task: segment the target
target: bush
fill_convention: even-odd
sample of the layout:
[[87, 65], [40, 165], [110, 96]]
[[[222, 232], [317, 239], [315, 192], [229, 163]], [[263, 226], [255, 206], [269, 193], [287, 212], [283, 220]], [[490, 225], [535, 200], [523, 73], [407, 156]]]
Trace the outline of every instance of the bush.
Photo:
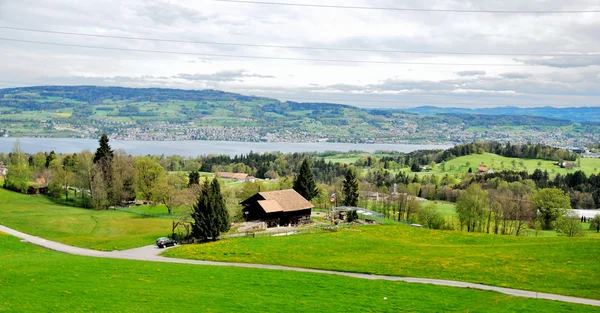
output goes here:
[[556, 231], [559, 236], [572, 237], [580, 237], [584, 236], [583, 228], [579, 218], [577, 216], [569, 215], [570, 216], [560, 217], [556, 222]]
[[357, 210], [352, 210], [347, 212], [347, 222], [350, 223], [356, 220], [358, 220], [358, 215], [356, 211]]
[[596, 230], [597, 233], [600, 233], [600, 214], [596, 214], [595, 217], [590, 220], [590, 230]]
[[430, 203], [420, 210], [418, 214], [418, 219], [421, 224], [426, 227], [432, 229], [440, 229], [444, 228], [445, 220], [444, 216], [438, 212], [437, 208], [434, 203]]

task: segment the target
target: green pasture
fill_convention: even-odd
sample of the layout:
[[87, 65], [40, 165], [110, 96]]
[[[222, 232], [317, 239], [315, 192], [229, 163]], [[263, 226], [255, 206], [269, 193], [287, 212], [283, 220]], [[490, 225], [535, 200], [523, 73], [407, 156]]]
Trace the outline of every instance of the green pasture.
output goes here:
[[441, 201], [427, 201], [422, 204], [422, 206], [426, 206], [430, 203], [434, 203], [439, 212], [444, 216], [452, 216], [452, 217], [456, 216], [456, 205], [453, 203]]
[[492, 292], [466, 289], [394, 282], [365, 280], [329, 275], [253, 269], [217, 267], [94, 258], [63, 254], [24, 243], [15, 238], [0, 234], [0, 302], [0, 311], [5, 312], [176, 312], [183, 311], [212, 312], [453, 312], [599, 312], [599, 308], [544, 300], [519, 298]]
[[[469, 166], [475, 173], [480, 163], [495, 171], [510, 170], [514, 170], [521, 171], [525, 170], [531, 173], [537, 169], [546, 170], [552, 175], [572, 173], [577, 170], [581, 170], [585, 172], [589, 175], [593, 173], [600, 173], [600, 159], [595, 159], [581, 158], [581, 167], [573, 169], [565, 169], [553, 164], [557, 161], [534, 159], [509, 158], [494, 154], [486, 153], [482, 154], [475, 154], [456, 158], [445, 162], [445, 171], [442, 171], [440, 164], [436, 165], [433, 171], [435, 173], [445, 173], [456, 174], [468, 172]], [[513, 167], [513, 160], [515, 162]]]
[[446, 279], [521, 289], [600, 299], [600, 264], [597, 257], [600, 253], [600, 239], [594, 238], [524, 237], [430, 230], [401, 225], [382, 225], [346, 229], [324, 234], [305, 234], [281, 237], [247, 238], [236, 238], [207, 244], [183, 246], [163, 253], [169, 257], [174, 257], [217, 261], [273, 264], [353, 272]]
[[120, 211], [97, 211], [72, 207], [55, 203], [43, 196], [31, 196], [0, 189], [0, 224], [33, 235], [75, 246], [100, 250], [122, 250], [146, 245], [153, 244], [157, 237], [168, 235], [171, 231], [171, 220], [167, 218], [152, 218]]

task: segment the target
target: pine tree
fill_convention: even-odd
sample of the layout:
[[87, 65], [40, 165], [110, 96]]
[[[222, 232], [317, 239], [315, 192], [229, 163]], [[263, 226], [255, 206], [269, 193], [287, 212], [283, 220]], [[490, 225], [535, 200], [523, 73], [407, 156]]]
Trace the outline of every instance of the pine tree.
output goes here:
[[197, 202], [193, 207], [192, 217], [195, 221], [192, 225], [192, 236], [200, 240], [205, 241], [210, 239], [215, 240], [218, 235], [218, 229], [215, 222], [215, 213], [212, 206], [210, 194], [211, 192], [211, 187], [209, 181], [205, 180], [203, 183]]
[[196, 171], [191, 171], [189, 175], [189, 180], [188, 187], [194, 185], [199, 185], [200, 183], [200, 174]]
[[214, 209], [216, 216], [218, 228], [219, 232], [225, 233], [225, 232], [229, 231], [231, 225], [230, 222], [229, 214], [226, 207], [221, 191], [220, 184], [217, 178], [214, 178], [211, 184], [211, 192], [213, 200]]
[[192, 235], [196, 238], [203, 241], [209, 240], [216, 241], [222, 232], [227, 232], [230, 227], [229, 216], [220, 190], [220, 186], [217, 178], [214, 178], [212, 182], [205, 180], [202, 185], [201, 191], [197, 202], [193, 208], [192, 216], [194, 223], [192, 226]]
[[305, 198], [310, 201], [318, 195], [318, 190], [315, 182], [314, 177], [307, 159], [305, 159], [301, 165], [299, 173], [296, 178], [293, 185], [293, 189]]
[[356, 174], [353, 169], [348, 169], [346, 173], [344, 183], [343, 181], [343, 186], [344, 198], [342, 202], [342, 206], [347, 206], [356, 207], [358, 203], [359, 194], [358, 189], [358, 183], [356, 178]]
[[114, 153], [109, 144], [109, 140], [106, 134], [103, 134], [99, 140], [99, 147], [96, 152], [93, 161], [95, 164], [103, 160], [112, 160]]
[[[114, 153], [109, 144], [109, 140], [106, 134], [103, 134], [99, 140], [99, 147], [96, 152], [93, 161], [94, 164], [96, 164], [98, 171], [95, 172], [93, 176], [102, 175], [101, 179], [104, 183], [104, 186], [102, 188], [100, 185], [92, 184], [92, 189], [101, 188], [105, 189], [101, 191], [97, 190], [92, 190], [92, 195], [97, 194], [106, 194], [108, 199], [114, 199], [112, 191], [110, 185], [112, 181], [113, 175], [112, 162], [114, 155]], [[103, 203], [98, 201], [94, 201], [94, 203]], [[95, 207], [99, 209], [104, 207]]]

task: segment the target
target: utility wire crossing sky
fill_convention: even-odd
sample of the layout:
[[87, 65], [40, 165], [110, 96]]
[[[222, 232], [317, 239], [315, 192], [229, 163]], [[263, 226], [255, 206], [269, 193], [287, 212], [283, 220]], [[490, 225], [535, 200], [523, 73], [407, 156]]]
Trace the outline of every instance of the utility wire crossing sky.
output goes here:
[[240, 0], [170, 1], [151, 0], [74, 2], [63, 0], [34, 0], [12, 1], [0, 0], [0, 78], [3, 88], [30, 85], [107, 85], [196, 89], [208, 88], [253, 95], [275, 97], [283, 100], [332, 101], [366, 107], [402, 107], [424, 105], [479, 107], [507, 105], [526, 106], [600, 106], [600, 13], [600, 3], [594, 0], [502, 1], [404, 1], [401, 8], [392, 0], [312, 1], [244, 1]]

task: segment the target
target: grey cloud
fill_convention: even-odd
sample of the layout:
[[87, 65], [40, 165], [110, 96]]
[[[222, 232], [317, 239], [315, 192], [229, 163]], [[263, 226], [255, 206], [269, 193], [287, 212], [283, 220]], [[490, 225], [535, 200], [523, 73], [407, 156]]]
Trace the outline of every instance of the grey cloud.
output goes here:
[[486, 75], [486, 71], [459, 71], [461, 72], [456, 72], [457, 75], [462, 77], [469, 76], [479, 76]]
[[275, 77], [271, 75], [264, 75], [253, 73], [248, 72], [244, 70], [237, 70], [233, 71], [222, 71], [211, 74], [187, 74], [183, 73], [172, 77], [192, 81], [201, 81], [224, 82], [228, 82], [241, 81], [245, 78], [259, 78], [270, 79]]
[[139, 16], [146, 17], [159, 24], [171, 25], [178, 21], [185, 21], [194, 23], [198, 23], [209, 19], [209, 17], [204, 15], [196, 10], [173, 4], [162, 1], [150, 1], [145, 5], [137, 8], [137, 12]]
[[533, 76], [531, 73], [526, 73], [512, 72], [508, 72], [510, 73], [506, 73], [500, 74], [501, 77], [509, 79], [522, 79], [529, 78]]
[[600, 65], [600, 55], [592, 55], [588, 56], [580, 56], [564, 57], [566, 56], [548, 58], [530, 59], [514, 59], [517, 61], [522, 62], [526, 64], [533, 65], [539, 65], [558, 68], [576, 68]]
[[479, 77], [475, 78], [467, 77], [463, 78], [437, 81], [423, 80], [418, 81], [408, 80], [389, 79], [377, 84], [361, 85], [337, 84], [324, 87], [316, 87], [315, 89], [326, 91], [339, 91], [366, 94], [373, 94], [398, 93], [432, 94], [473, 93], [507, 93], [535, 95], [600, 95], [600, 91], [596, 88], [600, 83], [600, 78], [594, 71], [567, 75], [563, 73], [540, 74], [535, 76], [528, 73], [508, 73], [500, 74], [500, 77]]

